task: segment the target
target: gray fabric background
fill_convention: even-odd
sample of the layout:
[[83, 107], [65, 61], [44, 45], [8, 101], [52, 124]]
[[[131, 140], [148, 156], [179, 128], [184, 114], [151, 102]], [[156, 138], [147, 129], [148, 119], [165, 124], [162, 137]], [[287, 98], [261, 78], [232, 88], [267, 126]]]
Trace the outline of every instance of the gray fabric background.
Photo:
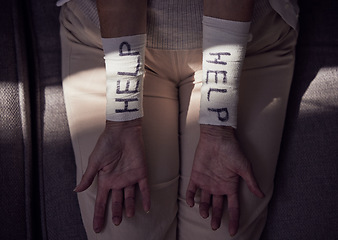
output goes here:
[[300, 34], [297, 49], [297, 56], [295, 73], [290, 95], [286, 124], [275, 184], [275, 192], [270, 207], [267, 224], [262, 239], [266, 240], [271, 239], [275, 240], [284, 239], [338, 239], [338, 130], [338, 13], [338, 1], [310, 1], [300, 1]]
[[26, 62], [27, 58], [25, 48], [24, 34], [18, 9], [18, 4], [7, 1], [2, 4], [0, 19], [2, 25], [0, 37], [0, 108], [0, 206], [1, 210], [0, 225], [0, 239], [24, 239], [29, 233], [29, 229], [33, 227], [31, 223], [31, 181], [31, 142], [30, 121], [29, 117], [30, 109], [28, 91], [28, 75]]
[[75, 187], [75, 163], [66, 116], [61, 83], [61, 63], [59, 33], [59, 24], [58, 19], [59, 9], [55, 5], [55, 1], [39, 1], [31, 0], [27, 8], [28, 16], [31, 21], [31, 27], [30, 25], [34, 60], [34, 80], [33, 89], [35, 109], [34, 119], [37, 142], [35, 149], [38, 154], [37, 157], [39, 172], [39, 189], [41, 228], [41, 235], [42, 239], [85, 239], [85, 235], [77, 202], [76, 194], [72, 191]]

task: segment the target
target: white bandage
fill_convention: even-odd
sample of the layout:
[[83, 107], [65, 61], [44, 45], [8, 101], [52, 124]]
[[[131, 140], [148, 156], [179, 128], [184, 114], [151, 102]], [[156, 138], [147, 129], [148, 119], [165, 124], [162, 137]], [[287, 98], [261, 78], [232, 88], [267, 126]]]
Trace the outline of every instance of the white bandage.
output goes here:
[[126, 121], [136, 119], [143, 116], [143, 109], [142, 104], [144, 68], [145, 56], [146, 34], [142, 34], [140, 35], [128, 36], [116, 38], [102, 38], [103, 49], [105, 54], [106, 76], [106, 95], [107, 99], [106, 114], [106, 119], [112, 121]]
[[245, 56], [246, 46], [248, 39], [250, 26], [250, 22], [239, 22], [220, 19], [204, 16], [203, 19], [203, 83], [201, 93], [200, 124], [219, 125], [237, 127], [237, 112], [238, 92], [239, 80], [243, 61]]

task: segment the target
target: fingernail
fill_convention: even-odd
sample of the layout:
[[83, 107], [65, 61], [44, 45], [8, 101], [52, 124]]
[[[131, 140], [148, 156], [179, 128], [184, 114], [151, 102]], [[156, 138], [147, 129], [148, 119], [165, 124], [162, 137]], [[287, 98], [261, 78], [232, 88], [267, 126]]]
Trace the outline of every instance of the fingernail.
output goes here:
[[76, 186], [73, 191], [76, 192], [78, 192], [78, 187]]
[[234, 237], [236, 235], [236, 231], [231, 231], [230, 233], [229, 231], [230, 237]]
[[[213, 231], [217, 231], [215, 230], [219, 229], [220, 225], [216, 224], [211, 226]], [[215, 225], [216, 225], [216, 226], [215, 227]]]
[[99, 233], [101, 230], [100, 226], [98, 225], [100, 224], [94, 224], [93, 227], [93, 229], [95, 233]]
[[118, 217], [113, 217], [113, 223], [115, 226], [119, 226], [121, 222], [121, 219]]

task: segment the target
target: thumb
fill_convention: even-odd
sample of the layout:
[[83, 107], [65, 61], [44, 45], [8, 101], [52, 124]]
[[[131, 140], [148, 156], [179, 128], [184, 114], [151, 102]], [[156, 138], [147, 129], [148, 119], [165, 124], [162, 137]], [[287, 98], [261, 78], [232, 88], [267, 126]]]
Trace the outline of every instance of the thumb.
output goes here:
[[80, 182], [73, 191], [77, 192], [81, 192], [87, 189], [92, 183], [99, 169], [99, 166], [95, 163], [92, 162], [94, 161], [89, 161], [87, 168], [85, 172], [82, 177], [82, 178]]
[[260, 198], [264, 198], [265, 195], [264, 194], [260, 188], [254, 175], [253, 170], [250, 164], [247, 169], [239, 174], [244, 180], [246, 183], [250, 191], [255, 195]]

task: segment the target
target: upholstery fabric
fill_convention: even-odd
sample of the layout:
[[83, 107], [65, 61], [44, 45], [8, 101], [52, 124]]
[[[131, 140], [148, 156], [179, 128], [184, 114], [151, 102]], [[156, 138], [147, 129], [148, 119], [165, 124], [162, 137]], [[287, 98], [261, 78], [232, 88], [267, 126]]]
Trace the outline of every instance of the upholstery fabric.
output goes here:
[[55, 1], [51, 0], [47, 1], [38, 1], [30, 0], [28, 7], [28, 14], [31, 21], [31, 36], [33, 44], [35, 65], [34, 79], [35, 85], [34, 93], [36, 111], [33, 117], [36, 125], [36, 132], [38, 143], [35, 148], [38, 153], [41, 220], [41, 225], [42, 239], [66, 239], [71, 240], [86, 239], [77, 202], [76, 194], [72, 191], [75, 187], [75, 163], [66, 116], [61, 83], [61, 64], [59, 34], [59, 24], [58, 20], [59, 10], [55, 5]]
[[0, 99], [0, 155], [0, 203], [1, 212], [0, 225], [0, 239], [28, 239], [31, 235], [31, 229], [33, 228], [31, 220], [31, 207], [27, 208], [31, 203], [31, 193], [30, 176], [31, 164], [31, 140], [29, 110], [28, 79], [27, 68], [24, 64], [26, 60], [23, 25], [21, 24], [20, 15], [22, 12], [18, 11], [18, 1], [13, 0], [2, 3], [0, 18], [2, 25], [0, 37]]
[[289, 99], [288, 110], [280, 158], [275, 179], [275, 189], [274, 196], [270, 205], [268, 221], [261, 240], [298, 239], [337, 239], [338, 235], [338, 184], [338, 66], [338, 17], [337, 13], [338, 1], [310, 1], [302, 0], [300, 4], [300, 34], [297, 49], [296, 69]]

